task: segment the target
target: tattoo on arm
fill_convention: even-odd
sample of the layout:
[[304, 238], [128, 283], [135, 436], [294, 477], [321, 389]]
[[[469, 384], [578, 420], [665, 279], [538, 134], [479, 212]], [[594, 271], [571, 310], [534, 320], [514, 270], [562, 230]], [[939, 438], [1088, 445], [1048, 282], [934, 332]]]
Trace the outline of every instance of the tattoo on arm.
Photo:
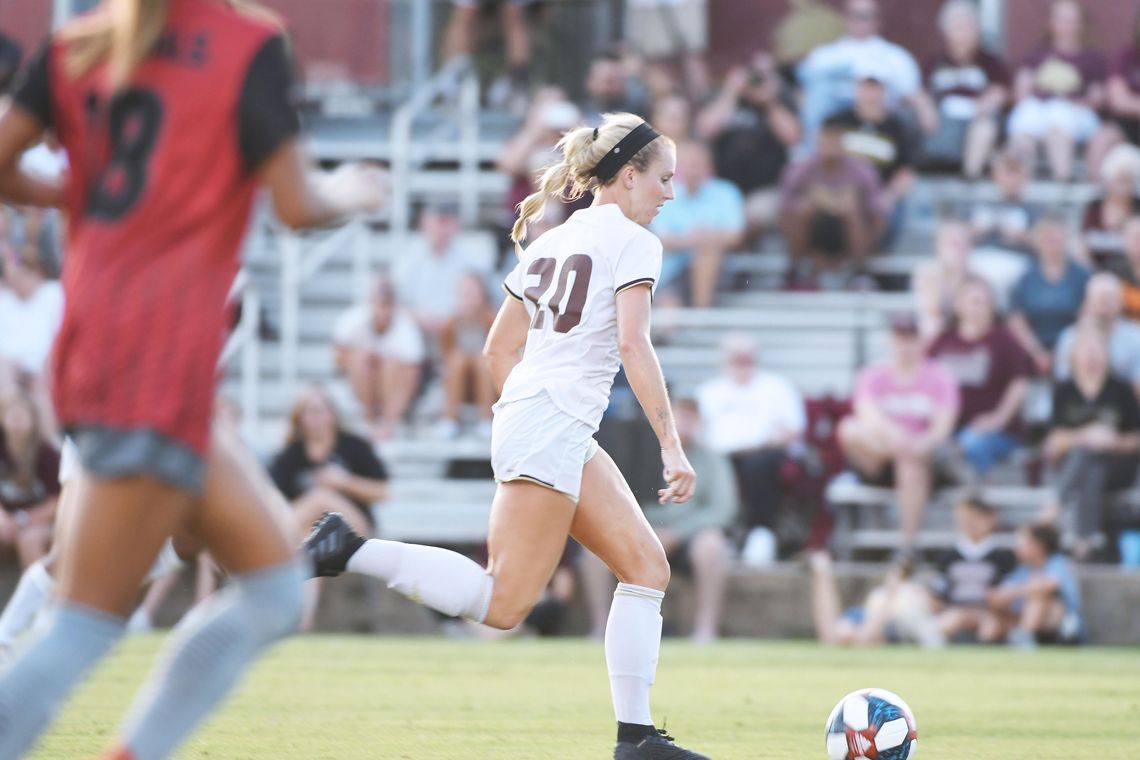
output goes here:
[[671, 419], [670, 410], [668, 406], [657, 408], [655, 414], [657, 420], [660, 425], [667, 428]]

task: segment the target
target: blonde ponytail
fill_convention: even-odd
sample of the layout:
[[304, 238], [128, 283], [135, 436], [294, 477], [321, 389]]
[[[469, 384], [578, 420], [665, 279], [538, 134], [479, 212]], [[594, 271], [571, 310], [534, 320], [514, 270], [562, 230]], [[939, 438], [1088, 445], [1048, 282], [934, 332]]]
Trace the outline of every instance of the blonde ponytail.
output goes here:
[[[67, 47], [65, 62], [67, 72], [72, 78], [84, 75], [106, 60], [109, 84], [115, 90], [125, 87], [134, 71], [151, 52], [159, 41], [168, 17], [170, 0], [107, 0], [101, 9], [75, 19], [62, 30], [61, 37]], [[250, 0], [230, 0], [230, 5], [241, 12], [270, 21], [278, 21], [276, 16]]]
[[[519, 250], [519, 245], [526, 237], [528, 225], [542, 218], [546, 201], [552, 197], [567, 201], [577, 200], [587, 192], [593, 192], [603, 186], [592, 174], [593, 169], [604, 156], [631, 131], [643, 122], [639, 116], [626, 113], [604, 114], [602, 125], [596, 129], [581, 127], [566, 132], [555, 147], [562, 153], [562, 160], [544, 169], [536, 190], [517, 205], [518, 216], [512, 228], [511, 239]], [[658, 138], [637, 152], [628, 162], [639, 171], [645, 171], [656, 157], [658, 148], [667, 138]], [[613, 178], [604, 184], [613, 183]]]

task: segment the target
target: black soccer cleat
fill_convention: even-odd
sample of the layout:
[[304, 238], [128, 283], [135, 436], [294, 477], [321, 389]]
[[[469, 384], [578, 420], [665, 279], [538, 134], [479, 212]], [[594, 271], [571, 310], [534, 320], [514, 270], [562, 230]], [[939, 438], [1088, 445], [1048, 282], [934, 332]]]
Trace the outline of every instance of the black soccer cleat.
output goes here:
[[646, 737], [636, 743], [628, 742], [620, 742], [616, 745], [614, 753], [614, 760], [711, 760], [707, 756], [681, 747], [675, 744], [673, 738], [659, 728], [657, 733]]
[[353, 530], [340, 513], [328, 512], [315, 523], [310, 533], [303, 542], [303, 547], [314, 565], [314, 577], [335, 577], [344, 572], [348, 561], [366, 540]]

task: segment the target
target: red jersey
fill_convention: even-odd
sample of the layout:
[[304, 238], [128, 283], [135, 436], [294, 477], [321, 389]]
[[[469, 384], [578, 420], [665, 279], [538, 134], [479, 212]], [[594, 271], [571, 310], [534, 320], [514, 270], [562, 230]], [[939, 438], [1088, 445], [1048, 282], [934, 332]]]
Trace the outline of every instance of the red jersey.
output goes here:
[[300, 127], [290, 99], [291, 77], [285, 42], [274, 25], [239, 12], [220, 0], [171, 0], [167, 24], [158, 44], [120, 91], [110, 92], [103, 65], [78, 78], [67, 75], [64, 45], [57, 36], [45, 47], [16, 90], [16, 101], [54, 131], [69, 155], [70, 172], [66, 194], [69, 234], [63, 278], [67, 304], [54, 358], [55, 403], [64, 426], [156, 433], [201, 455], [207, 444], [218, 359], [226, 330], [226, 295], [238, 267], [239, 247], [247, 226], [259, 165]]

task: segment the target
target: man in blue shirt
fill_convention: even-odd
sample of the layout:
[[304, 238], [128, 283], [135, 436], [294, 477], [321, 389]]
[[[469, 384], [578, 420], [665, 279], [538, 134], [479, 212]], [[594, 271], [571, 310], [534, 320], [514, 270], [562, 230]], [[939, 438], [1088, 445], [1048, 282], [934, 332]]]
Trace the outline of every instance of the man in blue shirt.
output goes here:
[[679, 301], [678, 291], [686, 271], [690, 271], [689, 288], [692, 306], [704, 308], [712, 305], [724, 254], [741, 243], [745, 228], [744, 200], [741, 191], [731, 182], [715, 177], [710, 149], [704, 143], [688, 142], [677, 147], [677, 164], [674, 199], [665, 205], [649, 227], [661, 238], [664, 250], [659, 290], [667, 300]]

